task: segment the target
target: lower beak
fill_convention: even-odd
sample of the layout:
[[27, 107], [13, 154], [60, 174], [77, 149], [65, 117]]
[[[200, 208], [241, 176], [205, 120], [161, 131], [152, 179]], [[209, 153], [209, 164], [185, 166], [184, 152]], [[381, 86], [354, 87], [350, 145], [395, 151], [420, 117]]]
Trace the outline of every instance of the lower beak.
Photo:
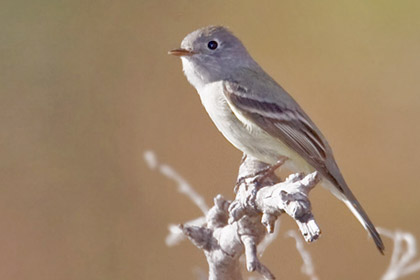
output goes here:
[[190, 56], [195, 54], [195, 52], [188, 50], [180, 48], [178, 49], [170, 50], [168, 53], [168, 54], [176, 56]]

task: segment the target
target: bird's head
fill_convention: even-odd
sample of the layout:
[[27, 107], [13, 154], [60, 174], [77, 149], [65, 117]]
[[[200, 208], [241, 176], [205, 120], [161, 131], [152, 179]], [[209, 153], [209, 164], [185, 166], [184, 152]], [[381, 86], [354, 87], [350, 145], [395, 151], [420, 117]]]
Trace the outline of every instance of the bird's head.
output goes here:
[[197, 88], [197, 87], [207, 83], [229, 78], [232, 72], [238, 67], [249, 67], [256, 64], [249, 55], [246, 49], [239, 39], [230, 32], [226, 27], [220, 26], [208, 26], [194, 31], [186, 36], [183, 40], [180, 48], [169, 51], [169, 54], [181, 57], [182, 59], [184, 71], [189, 81]]

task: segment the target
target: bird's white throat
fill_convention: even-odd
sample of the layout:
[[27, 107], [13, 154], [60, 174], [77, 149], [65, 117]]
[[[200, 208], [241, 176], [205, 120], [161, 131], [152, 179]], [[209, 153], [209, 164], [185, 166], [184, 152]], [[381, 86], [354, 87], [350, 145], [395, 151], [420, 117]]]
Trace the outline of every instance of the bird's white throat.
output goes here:
[[181, 57], [183, 68], [184, 73], [191, 85], [192, 85], [199, 91], [205, 86], [205, 82], [203, 76], [199, 73], [194, 65], [195, 64], [188, 59], [189, 58]]

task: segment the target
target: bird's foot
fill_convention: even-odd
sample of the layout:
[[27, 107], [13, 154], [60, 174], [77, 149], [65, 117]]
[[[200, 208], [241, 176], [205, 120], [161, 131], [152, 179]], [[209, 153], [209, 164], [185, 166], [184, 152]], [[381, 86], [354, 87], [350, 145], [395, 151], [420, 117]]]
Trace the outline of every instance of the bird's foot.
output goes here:
[[251, 184], [255, 184], [258, 185], [265, 181], [266, 179], [271, 178], [274, 174], [274, 172], [289, 158], [285, 157], [281, 157], [276, 163], [272, 165], [268, 165], [261, 169], [251, 174], [246, 175], [246, 176], [239, 177], [235, 185], [235, 193], [239, 186], [243, 183], [244, 183], [249, 179], [254, 178], [251, 182]]

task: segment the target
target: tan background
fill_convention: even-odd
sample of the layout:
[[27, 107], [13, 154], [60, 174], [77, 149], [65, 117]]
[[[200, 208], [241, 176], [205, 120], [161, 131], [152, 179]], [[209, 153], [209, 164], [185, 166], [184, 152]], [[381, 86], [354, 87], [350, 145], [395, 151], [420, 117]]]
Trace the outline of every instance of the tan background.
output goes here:
[[[199, 216], [200, 212], [189, 200], [176, 192], [173, 182], [148, 169], [143, 159], [144, 150], [153, 149], [161, 160], [175, 167], [209, 202], [218, 192], [232, 198], [232, 189], [241, 155], [216, 130], [201, 105], [197, 95], [182, 74], [180, 60], [165, 55], [169, 49], [177, 47], [184, 36], [196, 28], [211, 24], [226, 24], [241, 38], [257, 61], [298, 100], [327, 136], [348, 182], [376, 224], [391, 229], [403, 229], [420, 238], [418, 170], [420, 163], [420, 92], [419, 79], [420, 57], [420, 1], [304, 1], [238, 2], [212, 1], [2, 1], [0, 7], [0, 279], [193, 279], [194, 267], [207, 268], [201, 252], [186, 242], [174, 248], [164, 246], [168, 223], [180, 223]], [[379, 279], [387, 266], [393, 248], [386, 237], [387, 255], [380, 256], [362, 228], [345, 207], [320, 187], [311, 196], [315, 214], [324, 234], [319, 241], [306, 247], [312, 255], [319, 279]], [[282, 237], [286, 231], [297, 227], [288, 217], [283, 217], [280, 236], [265, 254], [263, 260], [280, 279], [307, 279], [300, 271], [301, 262], [292, 239]], [[420, 273], [404, 279], [419, 279]]]

